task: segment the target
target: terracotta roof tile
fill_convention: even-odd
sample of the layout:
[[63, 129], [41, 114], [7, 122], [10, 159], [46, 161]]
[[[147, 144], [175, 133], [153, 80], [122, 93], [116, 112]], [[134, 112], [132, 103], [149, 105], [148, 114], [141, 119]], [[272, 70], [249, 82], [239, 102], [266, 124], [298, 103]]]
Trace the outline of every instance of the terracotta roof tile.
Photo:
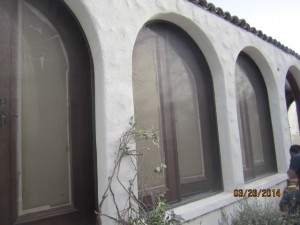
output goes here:
[[283, 45], [275, 39], [265, 34], [260, 30], [258, 30], [254, 27], [252, 27], [247, 23], [245, 19], [241, 19], [236, 16], [232, 16], [229, 12], [224, 12], [222, 8], [218, 7], [211, 3], [209, 3], [205, 0], [187, 0], [206, 10], [210, 12], [239, 27], [257, 36], [267, 42], [275, 46], [285, 52], [294, 56], [298, 59], [300, 59], [300, 55], [291, 49]]

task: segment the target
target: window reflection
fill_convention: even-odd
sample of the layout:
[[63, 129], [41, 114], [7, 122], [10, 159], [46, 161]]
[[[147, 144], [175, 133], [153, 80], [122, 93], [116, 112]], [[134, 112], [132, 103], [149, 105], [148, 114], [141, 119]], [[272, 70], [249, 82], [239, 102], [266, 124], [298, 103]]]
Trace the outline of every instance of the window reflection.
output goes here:
[[288, 116], [290, 131], [291, 136], [291, 140], [292, 144], [300, 144], [300, 139], [299, 124], [297, 112], [296, 104], [295, 100], [290, 106], [288, 110]]

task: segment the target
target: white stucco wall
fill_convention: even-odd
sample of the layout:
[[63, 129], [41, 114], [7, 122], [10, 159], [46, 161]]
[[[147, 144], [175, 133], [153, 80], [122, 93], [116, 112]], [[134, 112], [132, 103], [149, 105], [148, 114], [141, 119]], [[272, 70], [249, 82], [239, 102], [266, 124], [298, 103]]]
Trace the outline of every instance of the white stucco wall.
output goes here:
[[[176, 212], [188, 220], [200, 221], [199, 216], [205, 215], [202, 225], [209, 224], [209, 213], [227, 205], [237, 202], [232, 193], [234, 188], [270, 188], [281, 184], [286, 178], [285, 174], [288, 166], [289, 156], [287, 151], [290, 144], [290, 138], [285, 101], [284, 83], [288, 69], [292, 68], [295, 75], [300, 75], [300, 61], [256, 36], [185, 0], [121, 0], [65, 0], [82, 25], [91, 49], [94, 65], [95, 85], [96, 134], [98, 177], [98, 194], [100, 198], [107, 183], [107, 178], [110, 174], [113, 166], [119, 138], [128, 125], [129, 118], [133, 115], [132, 74], [132, 54], [135, 41], [139, 31], [145, 23], [155, 20], [164, 20], [172, 22], [186, 31], [196, 42], [206, 58], [212, 74], [215, 93], [224, 189], [223, 193], [176, 208]], [[235, 64], [238, 54], [243, 50], [256, 62], [264, 77], [268, 91], [275, 144], [278, 169], [279, 174], [244, 185], [243, 176], [235, 97]], [[131, 168], [125, 164], [122, 170], [124, 180], [130, 179]], [[113, 205], [108, 201], [105, 206], [106, 212], [113, 216], [114, 212]], [[118, 198], [122, 201], [124, 193], [119, 189]]]

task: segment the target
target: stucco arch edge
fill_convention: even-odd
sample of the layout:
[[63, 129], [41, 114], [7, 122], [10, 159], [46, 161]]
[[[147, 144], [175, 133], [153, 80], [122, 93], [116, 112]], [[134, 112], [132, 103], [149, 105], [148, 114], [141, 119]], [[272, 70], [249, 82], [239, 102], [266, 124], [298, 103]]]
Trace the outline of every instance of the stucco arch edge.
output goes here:
[[263, 76], [268, 92], [268, 94], [270, 94], [269, 91], [273, 91], [271, 90], [274, 89], [274, 87], [277, 87], [277, 83], [275, 79], [274, 68], [271, 68], [270, 63], [264, 55], [260, 50], [253, 46], [244, 46], [239, 53], [243, 52], [247, 54], [253, 60], [260, 70]]
[[94, 82], [94, 87], [95, 121], [95, 135], [96, 143], [97, 161], [96, 159], [97, 167], [98, 193], [102, 193], [105, 187], [109, 171], [108, 172], [107, 160], [102, 160], [108, 158], [106, 150], [105, 152], [106, 140], [105, 136], [106, 124], [106, 117], [104, 107], [105, 97], [103, 72], [103, 57], [101, 57], [101, 34], [99, 34], [97, 26], [97, 22], [90, 11], [90, 10], [84, 1], [64, 0], [71, 10], [80, 24], [87, 41], [91, 53], [91, 57], [93, 62]]

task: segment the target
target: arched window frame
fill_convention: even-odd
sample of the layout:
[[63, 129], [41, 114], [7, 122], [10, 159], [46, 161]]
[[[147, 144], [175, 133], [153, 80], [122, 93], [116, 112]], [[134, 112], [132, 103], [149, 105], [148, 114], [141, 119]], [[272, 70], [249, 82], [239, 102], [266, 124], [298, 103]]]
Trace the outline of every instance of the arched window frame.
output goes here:
[[[261, 176], [265, 176], [269, 174], [277, 172], [277, 168], [275, 150], [269, 103], [267, 89], [262, 75], [258, 67], [252, 59], [246, 54], [246, 53], [241, 52], [238, 57], [236, 67], [236, 80], [235, 85], [236, 89], [238, 117], [240, 138], [241, 147], [243, 158], [243, 167], [245, 180], [251, 180]], [[246, 102], [247, 98], [251, 102]], [[250, 99], [250, 95], [252, 95], [252, 100]]]
[[[295, 107], [298, 124], [297, 123], [298, 131], [297, 133], [299, 133], [300, 123], [299, 125], [300, 111], [299, 107], [300, 97], [300, 90], [296, 79], [291, 71], [288, 71], [286, 78], [285, 89], [285, 93], [287, 110], [289, 113], [290, 108], [293, 103], [295, 103]], [[291, 131], [291, 135], [295, 135], [294, 137], [291, 138], [292, 144], [293, 144], [297, 144], [293, 142], [293, 139], [296, 138], [297, 141], [299, 139], [296, 136], [296, 134], [292, 134], [292, 129]], [[290, 119], [289, 117], [289, 121], [290, 123]], [[298, 141], [296, 142], [299, 144]]]
[[[178, 51], [179, 56], [182, 51], [189, 51], [188, 55], [185, 59], [186, 69], [190, 69], [194, 67], [200, 69], [200, 73], [193, 74], [193, 79], [196, 90], [197, 101], [201, 126], [201, 137], [203, 144], [202, 152], [204, 161], [205, 172], [204, 176], [193, 179], [187, 179], [184, 181], [180, 177], [180, 158], [178, 153], [176, 133], [174, 106], [174, 99], [172, 99], [172, 88], [170, 77], [170, 70], [168, 67], [172, 62], [165, 60], [167, 52], [159, 54], [156, 52], [161, 51], [162, 47], [155, 50], [158, 59], [157, 63], [163, 72], [157, 72], [157, 84], [159, 103], [159, 113], [161, 144], [164, 151], [163, 157], [167, 166], [164, 185], [159, 187], [149, 187], [145, 193], [160, 191], [166, 191], [167, 200], [171, 202], [181, 201], [182, 199], [191, 195], [214, 193], [222, 190], [222, 181], [220, 157], [215, 105], [212, 77], [209, 67], [202, 52], [197, 45], [187, 33], [175, 25], [171, 23], [160, 21], [156, 21], [146, 25], [140, 32], [137, 38], [133, 55], [134, 74], [133, 79], [134, 99], [142, 93], [135, 93], [135, 66], [136, 60], [142, 57], [136, 54], [139, 44], [144, 41], [154, 37], [156, 43], [163, 42], [166, 49], [172, 45], [166, 42], [173, 39], [167, 35], [175, 35], [180, 37], [185, 50]], [[140, 113], [135, 100], [135, 115]], [[143, 121], [135, 121], [139, 124]]]

